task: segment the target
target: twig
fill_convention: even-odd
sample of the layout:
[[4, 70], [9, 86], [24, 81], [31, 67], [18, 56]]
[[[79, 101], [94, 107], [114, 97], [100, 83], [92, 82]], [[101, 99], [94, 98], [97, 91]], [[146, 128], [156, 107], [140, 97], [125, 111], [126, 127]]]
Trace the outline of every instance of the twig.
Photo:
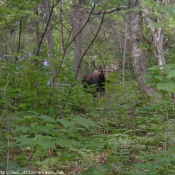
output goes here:
[[48, 31], [47, 29], [49, 25], [53, 12], [54, 8], [56, 7], [59, 2], [59, 1], [54, 5], [53, 5], [50, 12], [49, 17], [47, 21], [47, 23], [43, 33], [42, 34], [40, 42], [39, 42], [37, 50], [35, 55], [38, 56], [40, 51], [41, 46], [44, 38], [46, 35]]
[[165, 38], [164, 45], [168, 42], [171, 37], [175, 32], [175, 30], [173, 31], [172, 31], [166, 39]]
[[80, 66], [83, 59], [83, 58], [90, 48], [91, 46], [94, 42], [102, 26], [104, 19], [105, 14], [104, 12], [101, 20], [101, 22], [97, 31], [94, 37], [89, 45], [82, 55], [79, 63], [78, 68], [76, 72], [75, 79], [76, 80]]
[[[19, 33], [18, 44], [17, 52], [19, 55], [21, 44], [21, 38], [22, 30], [22, 26], [23, 18], [20, 19], [19, 29]], [[18, 54], [15, 58], [15, 65], [17, 63], [18, 59]]]
[[[129, 8], [126, 6], [120, 6], [118, 7], [117, 7], [104, 11], [99, 10], [98, 12], [94, 12], [91, 14], [95, 15], [106, 14], [112, 13], [118, 11], [125, 10]], [[89, 11], [90, 10], [86, 9], [86, 13], [89, 13]]]
[[123, 60], [123, 62], [122, 75], [123, 76], [122, 79], [123, 86], [124, 88], [125, 74], [125, 70], [126, 56], [126, 49], [127, 43], [126, 45], [127, 37], [127, 29], [128, 25], [127, 27], [128, 19], [128, 13], [126, 16], [125, 29], [125, 33], [124, 46]]
[[93, 6], [91, 11], [89, 15], [87, 20], [80, 30], [72, 39], [67, 45], [66, 47], [63, 47], [63, 50], [61, 62], [59, 68], [58, 68], [56, 73], [54, 77], [53, 76], [53, 80], [58, 77], [59, 74], [61, 70], [63, 63], [66, 53], [66, 52], [69, 47], [73, 42], [76, 38], [82, 31], [85, 27], [89, 21], [92, 13], [95, 8], [95, 3], [94, 6]]
[[90, 59], [95, 68], [98, 70], [97, 65], [96, 67], [95, 62], [94, 59], [93, 61], [91, 57]]

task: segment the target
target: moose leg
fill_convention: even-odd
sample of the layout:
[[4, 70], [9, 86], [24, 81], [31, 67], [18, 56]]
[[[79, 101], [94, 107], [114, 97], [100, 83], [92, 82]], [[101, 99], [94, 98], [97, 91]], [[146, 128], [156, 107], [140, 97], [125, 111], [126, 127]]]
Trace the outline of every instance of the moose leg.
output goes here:
[[96, 91], [100, 92], [100, 96], [103, 97], [105, 94], [105, 89], [104, 84], [100, 84], [98, 87], [98, 90]]
[[101, 97], [104, 97], [105, 95], [105, 91], [101, 91], [100, 94]]

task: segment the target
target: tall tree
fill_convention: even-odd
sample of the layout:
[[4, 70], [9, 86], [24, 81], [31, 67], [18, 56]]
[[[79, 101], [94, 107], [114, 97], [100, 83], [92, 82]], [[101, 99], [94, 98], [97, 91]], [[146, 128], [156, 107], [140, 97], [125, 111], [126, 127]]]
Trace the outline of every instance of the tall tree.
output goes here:
[[35, 20], [34, 24], [35, 28], [36, 43], [36, 48], [35, 53], [37, 53], [37, 50], [38, 52], [40, 45], [39, 47], [40, 39], [40, 25], [39, 27], [40, 23], [40, 22], [38, 18], [39, 13], [38, 12], [38, 6], [37, 4], [34, 10], [34, 12], [37, 17]]
[[132, 51], [133, 65], [135, 74], [140, 90], [143, 95], [147, 95], [153, 92], [153, 88], [152, 90], [148, 85], [145, 84], [146, 80], [146, 79], [143, 75], [147, 70], [148, 65], [148, 61], [146, 53], [140, 46], [144, 42], [144, 38], [142, 32], [142, 15], [140, 11], [134, 10], [132, 9], [139, 8], [140, 6], [140, 4], [141, 0], [129, 0], [129, 8], [133, 10], [129, 13], [130, 31], [130, 32], [132, 47]]
[[[143, 11], [144, 15], [144, 16], [152, 33], [153, 40], [154, 42], [154, 46], [155, 50], [154, 51], [154, 55], [157, 61], [158, 65], [162, 65], [166, 63], [166, 61], [164, 57], [164, 40], [163, 27], [157, 27], [153, 26], [153, 23], [158, 23], [156, 24], [160, 23], [160, 16], [153, 17], [151, 14], [154, 12], [152, 11], [153, 12], [149, 12], [146, 6], [142, 6], [144, 13]], [[158, 3], [160, 3], [159, 1], [161, 0], [157, 0]]]
[[46, 23], [47, 31], [46, 35], [48, 50], [49, 62], [51, 69], [51, 82], [52, 86], [57, 86], [57, 78], [55, 78], [56, 72], [54, 61], [55, 57], [54, 44], [52, 32], [51, 22], [51, 18], [53, 11], [53, 6], [51, 10], [50, 1], [51, 0], [45, 0], [45, 7], [46, 19]]
[[82, 17], [81, 8], [82, 0], [74, 0], [73, 3], [73, 20], [74, 24], [73, 25], [73, 33], [75, 37], [76, 35], [74, 42], [74, 48], [75, 46], [74, 55], [74, 69], [77, 73], [78, 71], [78, 77], [81, 77], [82, 68], [82, 64], [79, 62], [81, 62], [82, 46], [82, 30], [81, 32], [82, 26]]
[[[157, 12], [156, 7], [161, 7], [160, 10], [161, 8], [165, 9], [165, 6], [169, 6], [169, 7], [175, 3], [174, 1], [173, 3], [167, 0], [164, 1], [160, 0], [155, 0], [155, 2], [152, 2], [152, 8], [148, 9], [147, 4], [147, 2], [143, 3], [142, 7], [144, 15], [145, 18], [152, 33], [153, 40], [154, 46], [154, 57], [156, 58], [158, 65], [162, 65], [166, 64], [166, 62], [164, 54], [164, 43], [167, 43], [165, 42], [164, 41], [164, 26], [159, 24], [163, 21], [161, 21], [162, 18], [164, 22], [166, 18], [167, 17], [162, 17], [160, 14], [162, 13], [158, 11]], [[171, 93], [174, 105], [175, 107], [175, 94], [173, 93]], [[154, 15], [151, 14], [156, 11], [156, 13], [154, 13]], [[149, 4], [150, 6], [150, 3]]]

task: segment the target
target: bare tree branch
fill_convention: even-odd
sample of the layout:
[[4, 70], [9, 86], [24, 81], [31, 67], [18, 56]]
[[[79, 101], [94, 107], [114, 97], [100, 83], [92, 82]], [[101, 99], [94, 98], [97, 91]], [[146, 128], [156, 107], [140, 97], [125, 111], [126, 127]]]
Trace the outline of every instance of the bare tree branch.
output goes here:
[[82, 55], [81, 58], [80, 62], [79, 63], [77, 71], [75, 76], [75, 80], [77, 77], [79, 68], [81, 63], [83, 59], [83, 58], [88, 51], [91, 46], [94, 42], [102, 26], [104, 19], [105, 14], [104, 12], [101, 20], [101, 22], [97, 31], [94, 37], [89, 45]]
[[51, 9], [49, 17], [47, 21], [47, 23], [43, 33], [42, 34], [41, 39], [39, 43], [39, 46], [38, 47], [35, 55], [38, 56], [40, 51], [41, 46], [44, 38], [46, 35], [47, 31], [48, 32], [47, 28], [48, 30], [48, 26], [50, 22], [53, 12], [54, 8], [56, 7], [60, 0], [58, 1], [57, 2], [57, 3], [51, 7]]
[[124, 45], [123, 58], [122, 73], [122, 80], [123, 86], [124, 88], [125, 76], [125, 70], [126, 58], [126, 54], [127, 40], [128, 25], [128, 15], [127, 13], [126, 17], [125, 21], [126, 19], [125, 24], [125, 32]]
[[166, 45], [168, 43], [171, 38], [171, 37], [175, 32], [175, 30], [173, 30], [166, 39], [165, 38], [164, 45]]
[[[23, 18], [21, 17], [19, 25], [19, 30], [18, 43], [17, 53], [19, 54], [21, 46], [21, 38], [22, 30], [22, 26]], [[18, 59], [18, 54], [15, 58], [15, 65], [17, 63]]]
[[97, 66], [96, 66], [95, 62], [91, 57], [90, 59], [95, 68], [98, 70]]
[[67, 45], [66, 47], [63, 47], [63, 50], [61, 62], [59, 68], [58, 68], [56, 73], [54, 77], [53, 78], [53, 79], [57, 78], [61, 70], [63, 63], [66, 53], [66, 52], [69, 47], [73, 42], [75, 39], [82, 31], [85, 27], [89, 21], [94, 9], [95, 9], [95, 3], [94, 6], [93, 6], [91, 11], [89, 15], [87, 20], [80, 30], [72, 39]]
[[[96, 12], [91, 13], [94, 15], [107, 14], [112, 13], [117, 11], [126, 10], [129, 8], [126, 6], [120, 6], [118, 7], [117, 5], [117, 7], [104, 11], [100, 10]], [[89, 13], [89, 11], [90, 10], [86, 9], [86, 13]]]

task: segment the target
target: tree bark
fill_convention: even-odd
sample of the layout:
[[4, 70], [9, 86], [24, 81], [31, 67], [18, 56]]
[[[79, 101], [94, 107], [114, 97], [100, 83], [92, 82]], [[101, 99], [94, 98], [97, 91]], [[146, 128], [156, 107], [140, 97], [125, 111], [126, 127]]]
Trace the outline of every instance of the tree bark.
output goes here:
[[73, 26], [73, 30], [74, 36], [76, 36], [78, 32], [79, 33], [77, 37], [75, 38], [74, 43], [75, 48], [74, 53], [74, 69], [77, 73], [78, 71], [78, 77], [81, 77], [82, 75], [82, 64], [79, 62], [81, 62], [82, 46], [82, 32], [80, 32], [80, 31], [82, 27], [82, 15], [80, 10], [81, 6], [81, 2], [80, 1], [82, 0], [78, 0], [78, 2], [74, 2], [73, 20], [74, 24]]
[[[153, 27], [152, 24], [153, 21], [151, 17], [151, 14], [149, 14], [148, 9], [144, 6], [142, 6], [143, 9], [145, 14], [144, 15], [145, 18], [149, 26], [152, 33], [152, 34], [154, 41], [154, 46], [155, 48], [154, 55], [157, 61], [158, 65], [162, 65], [166, 64], [166, 61], [164, 55], [164, 40], [163, 27]], [[172, 98], [174, 106], [175, 106], [175, 94], [171, 93]], [[160, 22], [159, 19], [158, 15], [156, 19], [157, 21], [155, 22], [159, 23]], [[164, 1], [165, 5], [169, 5], [169, 2], [168, 1]], [[156, 1], [160, 3], [162, 2], [159, 0]]]
[[154, 32], [154, 43], [156, 50], [155, 55], [157, 59], [158, 63], [158, 65], [162, 65], [166, 64], [166, 62], [164, 56], [164, 47], [163, 40], [164, 36], [163, 33], [163, 29], [161, 28], [156, 28]]
[[[154, 50], [154, 55], [157, 61], [158, 65], [162, 65], [166, 64], [166, 62], [164, 56], [164, 44], [163, 37], [164, 39], [163, 28], [161, 27], [154, 27], [152, 26], [153, 20], [152, 20], [150, 15], [146, 7], [144, 6], [142, 6], [142, 7], [144, 11], [144, 16], [149, 26], [152, 33], [153, 38], [154, 42], [155, 52]], [[157, 23], [159, 23], [159, 19], [157, 16]]]
[[[146, 80], [146, 79], [143, 75], [147, 70], [148, 62], [147, 55], [146, 57], [146, 52], [140, 47], [143, 43], [144, 37], [143, 39], [142, 28], [142, 16], [140, 11], [131, 11], [129, 14], [130, 35], [131, 39], [132, 48], [132, 55], [134, 71], [138, 84], [140, 91], [143, 96], [145, 96], [149, 95], [153, 93], [153, 89], [152, 89], [147, 85], [145, 84]], [[134, 8], [138, 8], [140, 4], [140, 0], [129, 0], [129, 8], [134, 9]]]
[[[40, 36], [40, 31], [39, 27], [40, 23], [38, 19], [36, 19], [35, 23], [34, 21], [35, 28], [36, 42], [36, 50], [35, 52], [36, 54], [39, 48]], [[38, 6], [36, 6], [34, 10], [35, 15], [38, 16], [39, 15], [38, 10]]]
[[46, 38], [47, 42], [48, 50], [49, 63], [51, 68], [51, 83], [53, 87], [56, 86], [57, 86], [58, 82], [57, 83], [57, 78], [54, 78], [56, 73], [56, 71], [54, 63], [55, 56], [54, 45], [53, 37], [52, 33], [51, 22], [51, 15], [50, 4], [50, 0], [45, 0], [45, 5], [46, 21], [47, 29]]

